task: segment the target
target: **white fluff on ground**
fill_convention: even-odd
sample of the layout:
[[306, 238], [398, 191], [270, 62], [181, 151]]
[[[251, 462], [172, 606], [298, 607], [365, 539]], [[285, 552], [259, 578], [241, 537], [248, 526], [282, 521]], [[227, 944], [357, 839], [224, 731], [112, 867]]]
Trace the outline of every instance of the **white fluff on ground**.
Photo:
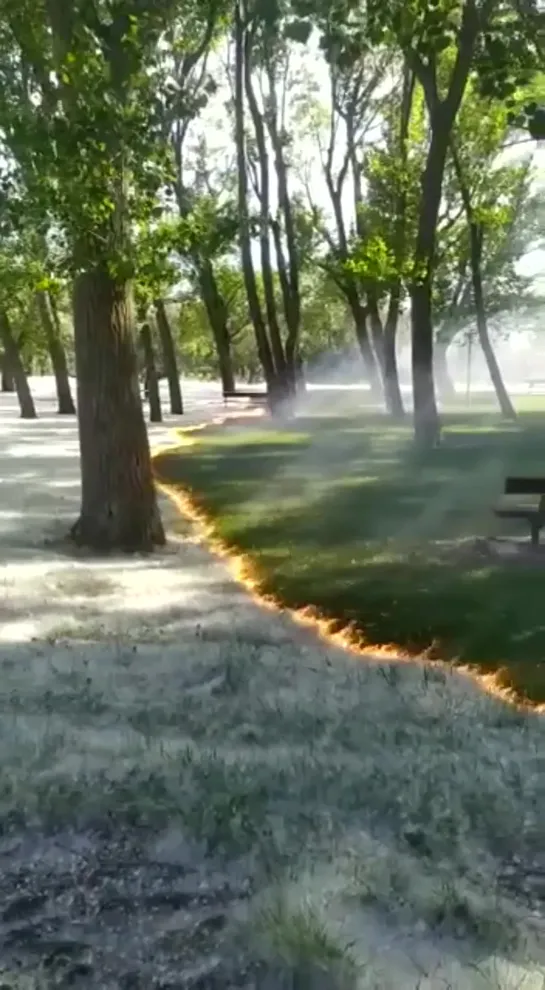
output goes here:
[[[75, 419], [56, 416], [52, 379], [32, 379], [39, 420], [21, 421], [14, 395], [0, 396], [0, 705], [0, 767], [11, 785], [0, 792], [0, 812], [41, 813], [41, 802], [78, 801], [83, 811], [104, 810], [103, 775], [114, 782], [128, 769], [162, 775], [173, 810], [199, 809], [202, 831], [218, 827], [206, 815], [219, 789], [245, 781], [245, 792], [255, 796], [257, 815], [265, 814], [274, 850], [291, 854], [297, 848], [296, 829], [314, 828], [292, 859], [280, 896], [264, 891], [255, 906], [269, 950], [292, 962], [297, 953], [317, 951], [319, 919], [356, 963], [360, 987], [544, 987], [544, 900], [520, 898], [497, 883], [500, 866], [514, 854], [545, 849], [545, 729], [542, 716], [514, 713], [455, 672], [437, 672], [417, 663], [394, 666], [362, 662], [318, 642], [283, 615], [260, 608], [232, 579], [223, 563], [212, 556], [164, 497], [161, 501], [171, 545], [157, 556], [95, 560], [83, 554], [70, 556], [57, 542], [77, 515], [79, 504], [78, 439]], [[188, 414], [175, 425], [190, 425], [223, 413], [219, 386], [184, 382]], [[149, 428], [152, 446], [173, 442], [169, 416], [164, 426]], [[192, 767], [179, 794], [179, 755]], [[76, 706], [86, 698], [85, 718]], [[265, 812], [259, 802], [269, 787]]]

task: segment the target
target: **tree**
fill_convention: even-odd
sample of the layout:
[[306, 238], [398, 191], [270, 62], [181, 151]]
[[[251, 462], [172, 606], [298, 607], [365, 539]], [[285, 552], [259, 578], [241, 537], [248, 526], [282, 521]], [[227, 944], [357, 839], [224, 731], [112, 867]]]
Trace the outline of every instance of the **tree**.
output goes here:
[[171, 414], [182, 415], [184, 411], [177, 356], [170, 324], [164, 302], [164, 297], [176, 281], [178, 272], [171, 259], [172, 250], [176, 246], [177, 236], [177, 224], [167, 220], [141, 230], [137, 242], [137, 260], [136, 297], [141, 326], [140, 341], [144, 349], [145, 366], [148, 367], [152, 345], [151, 330], [148, 323], [149, 311], [153, 307], [159, 335], [164, 369], [168, 383]]
[[[61, 226], [74, 277], [73, 297], [82, 478], [82, 510], [73, 532], [74, 538], [95, 548], [150, 548], [165, 541], [153, 484], [148, 442], [139, 395], [130, 281], [136, 268], [131, 239], [135, 221], [142, 226], [156, 208], [156, 194], [167, 173], [168, 157], [161, 140], [162, 120], [154, 96], [161, 83], [161, 41], [176, 16], [187, 14], [196, 23], [208, 11], [163, 0], [150, 6], [140, 0], [117, 0], [108, 6], [76, 1], [67, 12], [58, 0], [50, 0], [45, 4], [8, 4], [1, 26], [9, 42], [8, 52], [17, 51], [21, 70], [13, 83], [6, 68], [4, 118], [12, 152], [35, 178], [36, 189]], [[31, 87], [35, 112], [20, 119], [22, 82]], [[189, 31], [184, 39], [190, 48], [193, 40]]]
[[[299, 100], [299, 119], [304, 129], [317, 144], [321, 167], [330, 201], [333, 215], [332, 222], [316, 204], [311, 181], [305, 180], [306, 191], [315, 229], [325, 247], [325, 252], [315, 245], [315, 260], [334, 281], [346, 299], [353, 321], [356, 338], [373, 396], [379, 401], [381, 397], [380, 373], [377, 356], [371, 341], [368, 324], [368, 308], [358, 272], [350, 263], [350, 226], [343, 208], [350, 167], [354, 162], [355, 146], [363, 140], [375, 114], [373, 99], [376, 88], [383, 79], [383, 72], [371, 59], [369, 65], [364, 56], [338, 61], [339, 48], [333, 42], [329, 48], [330, 56], [327, 60], [329, 80], [330, 102], [324, 114], [313, 98], [310, 84], [303, 98]], [[336, 150], [342, 133], [347, 145], [340, 159]], [[324, 48], [329, 43], [326, 27], [320, 18]], [[354, 179], [354, 202], [357, 198], [357, 175]]]
[[[122, 549], [150, 549], [165, 541], [152, 476], [148, 439], [139, 394], [130, 281], [134, 271], [130, 230], [136, 219], [141, 223], [154, 207], [166, 160], [160, 149], [154, 103], [158, 41], [177, 9], [167, 0], [149, 6], [137, 0], [117, 0], [108, 7], [80, 0], [67, 7], [56, 0], [45, 3], [24, 2], [4, 5], [0, 27], [6, 41], [3, 74], [6, 85], [1, 112], [11, 151], [33, 182], [35, 195], [47, 206], [61, 228], [74, 279], [73, 302], [82, 483], [81, 514], [72, 531], [74, 539], [97, 550]], [[20, 96], [22, 85], [33, 97], [32, 116]], [[20, 71], [13, 76], [11, 53], [16, 52]]]
[[[235, 386], [229, 342], [226, 307], [216, 280], [215, 263], [232, 244], [238, 228], [234, 197], [222, 202], [213, 188], [206, 138], [201, 138], [194, 164], [193, 181], [189, 181], [186, 144], [190, 126], [216, 90], [216, 83], [208, 71], [208, 57], [218, 38], [223, 36], [226, 26], [221, 4], [212, 3], [202, 24], [197, 43], [189, 53], [184, 44], [185, 24], [174, 25], [172, 34], [171, 77], [174, 83], [174, 92], [166, 94], [163, 111], [165, 139], [172, 149], [175, 167], [172, 186], [183, 232], [176, 248], [185, 265], [189, 265], [199, 288], [215, 342], [220, 375], [224, 392], [233, 391]], [[218, 182], [221, 188], [223, 175]]]
[[[469, 83], [453, 134], [443, 193], [450, 213], [450, 223], [440, 232], [434, 284], [434, 309], [438, 322], [436, 334], [435, 365], [438, 385], [448, 399], [454, 392], [446, 364], [446, 351], [457, 332], [476, 315], [479, 338], [503, 413], [513, 419], [514, 412], [504, 385], [487, 328], [487, 316], [508, 309], [520, 308], [529, 297], [531, 282], [516, 271], [516, 263], [540, 235], [540, 195], [531, 193], [532, 170], [529, 162], [515, 166], [499, 165], [500, 152], [511, 140], [511, 111], [501, 103], [480, 97], [474, 83]], [[515, 99], [522, 105], [528, 97], [522, 89]]]
[[0, 305], [0, 340], [3, 347], [7, 365], [13, 377], [21, 412], [21, 417], [25, 419], [36, 419], [36, 410], [23, 364], [19, 345], [15, 336], [6, 306]]
[[52, 301], [52, 290], [46, 287], [40, 287], [36, 289], [35, 298], [38, 312], [50, 357], [55, 379], [58, 404], [58, 413], [62, 415], [75, 415], [76, 411], [70, 386], [66, 356], [54, 307]]
[[464, 252], [470, 274], [479, 340], [502, 413], [506, 418], [515, 419], [516, 414], [505, 387], [489, 335], [486, 300], [483, 284], [483, 269], [485, 240], [499, 231], [502, 239], [512, 225], [513, 213], [520, 207], [522, 190], [528, 175], [525, 168], [495, 167], [495, 160], [506, 138], [508, 129], [507, 112], [501, 105], [491, 106], [489, 101], [483, 102], [470, 88], [466, 92], [465, 100], [451, 139], [450, 154], [455, 178], [461, 198], [466, 228], [467, 248]]
[[[528, 23], [515, 4], [511, 7], [496, 0], [440, 0], [432, 4], [414, 0], [371, 0], [364, 8], [355, 0], [335, 4], [328, 19], [328, 39], [333, 33], [338, 47], [363, 52], [371, 46], [395, 43], [424, 91], [428, 116], [429, 142], [422, 176], [411, 281], [412, 360], [415, 440], [423, 447], [434, 446], [440, 439], [440, 425], [436, 404], [433, 373], [433, 330], [432, 297], [438, 221], [441, 206], [443, 179], [452, 132], [468, 80], [473, 69], [478, 71], [483, 85], [503, 99], [524, 80], [535, 59], [536, 45], [528, 30]], [[309, 4], [298, 4], [298, 15], [323, 17], [323, 5], [318, 2], [309, 10]]]
[[249, 37], [248, 33], [249, 19], [246, 0], [235, 0], [234, 23], [234, 95], [235, 141], [237, 160], [237, 187], [240, 229], [239, 234], [241, 263], [252, 324], [254, 328], [257, 350], [270, 396], [276, 395], [276, 372], [273, 354], [262, 309], [258, 295], [256, 277], [251, 248], [251, 238], [252, 232], [246, 162], [245, 94], [245, 68], [249, 55]]

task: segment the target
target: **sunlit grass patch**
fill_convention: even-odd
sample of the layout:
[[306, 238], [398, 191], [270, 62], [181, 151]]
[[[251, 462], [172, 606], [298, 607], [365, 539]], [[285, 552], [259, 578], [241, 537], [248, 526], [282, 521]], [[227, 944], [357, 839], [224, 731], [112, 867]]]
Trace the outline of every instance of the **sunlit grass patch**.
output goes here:
[[310, 605], [326, 618], [357, 628], [369, 644], [388, 645], [481, 667], [485, 673], [501, 672], [502, 683], [535, 702], [545, 702], [545, 632], [542, 625], [542, 569], [484, 560], [474, 549], [476, 539], [508, 529], [493, 516], [507, 473], [542, 473], [542, 421], [537, 413], [526, 414], [515, 427], [486, 412], [447, 415], [444, 446], [424, 457], [412, 448], [410, 427], [391, 426], [380, 416], [363, 413], [359, 416], [308, 417], [279, 429], [223, 434], [218, 428], [188, 453], [164, 455], [155, 465], [162, 478], [189, 491], [196, 504], [211, 518], [217, 535], [256, 566], [256, 579], [264, 593], [297, 610]]

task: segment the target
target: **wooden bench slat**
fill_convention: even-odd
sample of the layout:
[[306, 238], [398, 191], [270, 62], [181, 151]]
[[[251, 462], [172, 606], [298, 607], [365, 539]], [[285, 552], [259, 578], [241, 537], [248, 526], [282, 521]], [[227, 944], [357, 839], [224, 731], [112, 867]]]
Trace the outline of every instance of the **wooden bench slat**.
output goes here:
[[494, 509], [494, 513], [498, 516], [504, 518], [537, 519], [535, 520], [542, 519], [545, 525], [545, 514], [538, 510], [519, 508], [504, 508], [498, 507]]
[[508, 476], [505, 481], [505, 488], [504, 490], [506, 495], [545, 495], [545, 477], [520, 477]]

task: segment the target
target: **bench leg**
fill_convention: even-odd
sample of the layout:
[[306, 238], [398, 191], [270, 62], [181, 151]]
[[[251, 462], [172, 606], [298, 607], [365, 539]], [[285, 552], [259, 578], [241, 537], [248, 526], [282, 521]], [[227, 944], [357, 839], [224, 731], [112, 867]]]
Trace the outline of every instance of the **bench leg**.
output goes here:
[[539, 547], [539, 538], [540, 528], [538, 524], [532, 522], [531, 527], [531, 543], [532, 547]]

